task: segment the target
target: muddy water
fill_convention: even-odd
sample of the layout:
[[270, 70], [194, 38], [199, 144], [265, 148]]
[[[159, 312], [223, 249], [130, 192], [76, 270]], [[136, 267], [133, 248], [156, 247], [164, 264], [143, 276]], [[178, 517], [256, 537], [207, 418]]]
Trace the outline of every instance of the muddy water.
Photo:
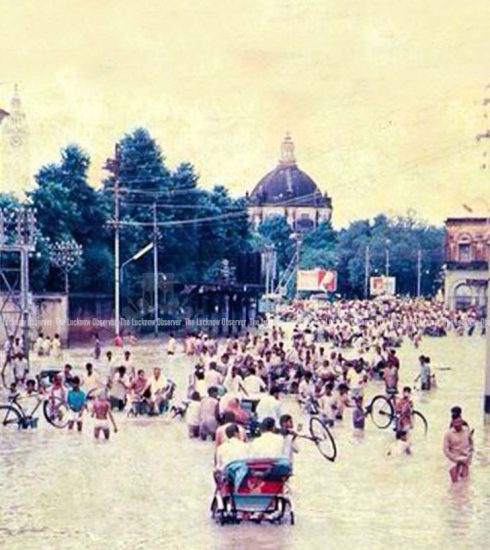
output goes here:
[[[408, 548], [487, 548], [490, 535], [490, 434], [483, 431], [480, 410], [484, 357], [484, 339], [451, 337], [446, 339], [426, 339], [419, 351], [407, 346], [400, 351], [402, 362], [402, 381], [412, 381], [417, 372], [417, 355], [422, 352], [431, 356], [433, 365], [451, 370], [436, 370], [440, 386], [429, 396], [414, 395], [417, 406], [427, 417], [430, 425], [428, 440], [417, 443], [413, 456], [404, 459], [387, 457], [384, 453], [393, 435], [376, 429], [368, 420], [364, 438], [354, 437], [348, 417], [334, 429], [340, 456], [335, 464], [327, 463], [309, 442], [304, 442], [296, 459], [292, 485], [297, 524], [293, 526], [244, 525], [219, 527], [210, 520], [208, 509], [212, 490], [212, 449], [211, 444], [188, 440], [183, 423], [166, 419], [129, 419], [122, 415], [116, 416], [121, 430], [108, 444], [93, 442], [89, 420], [82, 435], [58, 431], [42, 423], [36, 431], [0, 435], [0, 546], [11, 549], [110, 549], [196, 548], [237, 549], [244, 548], [297, 549], [389, 548], [402, 544]], [[451, 486], [441, 448], [442, 435], [447, 425], [449, 407], [457, 403], [463, 405], [466, 419], [476, 428], [476, 454], [469, 482]], [[169, 361], [153, 343], [133, 348], [136, 362], [148, 368], [163, 363], [167, 375], [177, 381], [181, 390], [192, 363], [187, 358], [176, 357]], [[71, 360], [82, 363], [87, 352], [76, 350]], [[299, 419], [300, 415], [294, 401], [284, 404]], [[379, 388], [373, 384], [369, 391], [373, 393]]]

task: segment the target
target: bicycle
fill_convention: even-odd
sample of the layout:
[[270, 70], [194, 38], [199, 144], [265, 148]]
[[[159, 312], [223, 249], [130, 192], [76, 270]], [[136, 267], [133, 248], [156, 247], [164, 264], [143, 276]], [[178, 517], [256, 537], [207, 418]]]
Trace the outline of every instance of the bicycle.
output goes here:
[[28, 415], [24, 410], [18, 401], [17, 397], [12, 399], [7, 403], [0, 405], [0, 427], [4, 429], [25, 429], [30, 427], [35, 428], [38, 423], [38, 418], [34, 416], [42, 404], [42, 412], [47, 422], [54, 427], [61, 429], [67, 426], [68, 419], [69, 407], [65, 401], [59, 398], [47, 398], [42, 396], [38, 396], [38, 402], [32, 411]]
[[46, 420], [50, 425], [56, 428], [61, 429], [66, 428], [70, 414], [70, 408], [64, 399], [57, 397], [49, 397], [44, 400], [43, 407], [43, 413]]
[[38, 419], [34, 415], [41, 405], [42, 401], [41, 397], [32, 411], [28, 415], [17, 400], [17, 397], [13, 397], [7, 404], [0, 405], [0, 425], [3, 430], [12, 429], [28, 429], [29, 427], [33, 428], [37, 427]]
[[[366, 413], [370, 415], [372, 422], [380, 429], [385, 429], [394, 424], [396, 428], [398, 417], [395, 408], [395, 395], [394, 393], [387, 397], [388, 396], [381, 394], [374, 396], [370, 403], [366, 408]], [[425, 437], [428, 432], [428, 422], [424, 415], [420, 412], [412, 408], [411, 413], [411, 417], [412, 431], [421, 429]]]
[[308, 425], [310, 435], [302, 434], [297, 434], [298, 437], [314, 442], [321, 455], [326, 459], [332, 462], [336, 461], [337, 453], [337, 447], [333, 436], [328, 426], [328, 424], [322, 417], [318, 402], [316, 399], [310, 396], [311, 397], [306, 398], [304, 405], [306, 412], [310, 415], [309, 426]]

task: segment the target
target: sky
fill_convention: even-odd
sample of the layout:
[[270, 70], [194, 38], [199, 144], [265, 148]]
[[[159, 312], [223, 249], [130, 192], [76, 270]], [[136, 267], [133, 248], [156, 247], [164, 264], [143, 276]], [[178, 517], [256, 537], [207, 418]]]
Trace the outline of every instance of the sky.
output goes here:
[[490, 203], [490, 172], [481, 169], [485, 147], [474, 138], [488, 127], [482, 100], [490, 93], [490, 62], [488, 44], [490, 36], [490, 1], [414, 0], [405, 3], [391, 0], [75, 0], [0, 0], [0, 107], [7, 107], [14, 83], [18, 82], [30, 129], [30, 165], [33, 173], [43, 163], [57, 160], [60, 148], [73, 141], [83, 146], [92, 157], [91, 182], [96, 186], [100, 180], [102, 163], [111, 153], [116, 140], [136, 127], [145, 125], [159, 142], [170, 166], [186, 160], [195, 164], [202, 185], [209, 188], [218, 183], [226, 185], [235, 196], [252, 190], [256, 182], [278, 162], [280, 141], [288, 130], [295, 141], [298, 164], [333, 198], [335, 227], [382, 212], [394, 215], [413, 210], [423, 219], [439, 224], [448, 216], [464, 214], [463, 202], [482, 212], [485, 199]]

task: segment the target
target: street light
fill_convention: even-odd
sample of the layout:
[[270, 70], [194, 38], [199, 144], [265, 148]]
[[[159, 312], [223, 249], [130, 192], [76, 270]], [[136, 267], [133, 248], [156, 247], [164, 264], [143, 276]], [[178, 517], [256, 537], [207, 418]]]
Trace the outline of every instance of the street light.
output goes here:
[[[298, 231], [296, 232], [295, 232], [290, 235], [290, 239], [291, 239], [295, 241], [295, 252], [294, 256], [295, 260], [295, 268], [296, 278], [297, 276], [300, 264], [300, 252], [302, 241], [302, 234]], [[298, 289], [296, 284], [296, 297], [298, 294]]]
[[133, 261], [135, 261], [142, 257], [144, 255], [153, 248], [153, 242], [151, 242], [137, 252], [131, 257], [129, 259], [122, 263], [121, 268], [120, 266], [121, 283], [123, 283], [123, 270], [126, 265]]
[[60, 269], [64, 272], [65, 282], [65, 292], [68, 296], [69, 290], [69, 275], [72, 270], [80, 264], [83, 250], [82, 246], [72, 239], [61, 241], [49, 245], [49, 261], [56, 267]]
[[[69, 303], [69, 275], [72, 270], [80, 264], [82, 256], [83, 250], [82, 246], [72, 239], [61, 241], [49, 245], [49, 262], [64, 272], [64, 282], [66, 298], [66, 318], [68, 323], [70, 314]], [[69, 343], [69, 326], [67, 329], [67, 346]]]
[[386, 277], [389, 277], [390, 265], [390, 255], [389, 246], [391, 242], [387, 237], [385, 244], [386, 244], [385, 251], [385, 273]]
[[[486, 199], [479, 197], [474, 200], [480, 202], [486, 207], [486, 225], [487, 233], [485, 237], [486, 241], [487, 279], [487, 293], [486, 316], [486, 328], [485, 332], [486, 336], [486, 358], [485, 377], [483, 403], [484, 421], [485, 424], [490, 425], [490, 329], [490, 257], [490, 247], [489, 243], [490, 231], [490, 204]], [[472, 207], [465, 204], [463, 206], [468, 212], [475, 213]]]

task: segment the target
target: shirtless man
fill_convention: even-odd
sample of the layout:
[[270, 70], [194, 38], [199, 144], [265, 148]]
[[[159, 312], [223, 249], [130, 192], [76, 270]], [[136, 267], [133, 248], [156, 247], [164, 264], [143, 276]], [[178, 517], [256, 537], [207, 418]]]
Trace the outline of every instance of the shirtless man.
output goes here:
[[467, 426], [466, 427], [463, 420], [460, 416], [452, 419], [451, 426], [444, 436], [443, 445], [443, 451], [446, 457], [451, 461], [452, 465], [449, 471], [452, 482], [456, 482], [460, 479], [468, 478], [469, 472], [469, 465], [471, 461], [471, 457], [473, 452], [473, 447], [471, 437], [472, 434]]
[[217, 398], [218, 394], [217, 388], [213, 387], [208, 389], [208, 395], [201, 400], [200, 407], [200, 427], [199, 432], [202, 440], [206, 440], [209, 434], [214, 441], [218, 425], [218, 411], [219, 403]]
[[404, 386], [402, 396], [395, 400], [396, 427], [397, 431], [408, 432], [412, 427], [412, 418], [413, 404], [411, 400], [411, 388], [407, 386]]
[[94, 432], [94, 436], [98, 441], [101, 430], [102, 431], [106, 440], [108, 440], [110, 436], [110, 428], [108, 419], [110, 419], [115, 433], [118, 431], [110, 407], [110, 403], [106, 396], [105, 390], [101, 390], [97, 395], [92, 408], [92, 417], [95, 417]]

